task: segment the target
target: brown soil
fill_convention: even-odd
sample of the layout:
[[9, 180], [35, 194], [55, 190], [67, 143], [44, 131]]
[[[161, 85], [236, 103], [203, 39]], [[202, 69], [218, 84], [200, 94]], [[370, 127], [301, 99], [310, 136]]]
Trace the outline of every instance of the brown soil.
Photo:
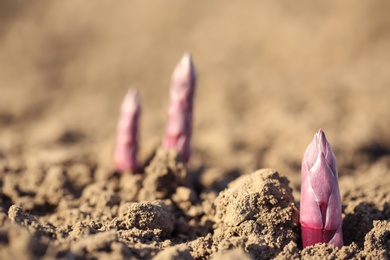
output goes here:
[[[40, 2], [5, 0], [0, 3], [0, 259], [68, 258], [73, 259], [270, 259], [390, 259], [390, 47], [390, 4], [386, 1], [279, 2], [175, 1], [148, 2], [144, 1], [104, 1], [82, 2], [78, 1]], [[336, 154], [343, 208], [343, 229], [345, 246], [339, 249], [323, 244], [301, 249], [299, 229], [300, 163], [304, 152], [318, 128], [323, 128]], [[188, 165], [181, 163], [176, 152], [159, 149], [165, 125], [170, 74], [185, 49], [192, 52], [199, 76], [194, 108], [193, 153]], [[121, 100], [131, 84], [137, 84], [142, 104], [140, 161], [144, 164], [143, 173], [134, 175], [114, 171], [112, 161], [116, 124]]]

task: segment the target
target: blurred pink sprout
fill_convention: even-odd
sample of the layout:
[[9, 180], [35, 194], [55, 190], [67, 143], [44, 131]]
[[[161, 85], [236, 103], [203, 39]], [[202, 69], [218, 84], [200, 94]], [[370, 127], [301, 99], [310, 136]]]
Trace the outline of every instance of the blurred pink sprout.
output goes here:
[[162, 147], [169, 149], [175, 149], [178, 151], [181, 158], [184, 162], [187, 162], [191, 153], [191, 149], [190, 145], [192, 130], [192, 123], [193, 105], [196, 80], [196, 74], [190, 53], [186, 52], [183, 56], [173, 72], [170, 90], [170, 103], [168, 113], [168, 121]]
[[138, 170], [137, 158], [138, 146], [139, 138], [138, 137], [139, 119], [141, 112], [140, 102], [136, 88], [130, 88], [127, 93], [122, 103], [121, 108], [119, 120], [117, 128], [117, 137], [115, 150], [114, 155], [115, 169], [121, 171], [126, 171], [134, 173]]

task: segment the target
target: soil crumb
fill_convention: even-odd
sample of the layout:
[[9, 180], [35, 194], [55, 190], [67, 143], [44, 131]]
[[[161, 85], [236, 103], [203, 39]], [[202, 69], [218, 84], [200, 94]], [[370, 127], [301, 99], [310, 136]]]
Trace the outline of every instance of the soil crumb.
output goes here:
[[230, 183], [227, 189], [221, 192], [215, 201], [215, 218], [216, 228], [214, 232], [215, 241], [219, 241], [218, 250], [225, 250], [230, 249], [233, 247], [242, 247], [253, 257], [257, 259], [268, 259], [273, 257], [281, 251], [288, 243], [297, 239], [299, 220], [299, 214], [292, 195], [292, 190], [288, 185], [289, 181], [285, 177], [281, 177], [277, 171], [270, 169], [262, 169], [251, 174], [242, 176]]

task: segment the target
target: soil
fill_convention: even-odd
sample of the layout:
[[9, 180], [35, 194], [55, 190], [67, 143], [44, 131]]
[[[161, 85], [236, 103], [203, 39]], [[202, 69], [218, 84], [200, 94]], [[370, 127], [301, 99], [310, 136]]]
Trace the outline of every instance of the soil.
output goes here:
[[[278, 2], [273, 1], [244, 3], [185, 1], [165, 1], [153, 3], [141, 1], [120, 1], [115, 4], [102, 0], [87, 3], [74, 0], [48, 3], [7, 0], [0, 2], [0, 259], [336, 259], [390, 259], [390, 75], [388, 71], [390, 59], [390, 4], [386, 1], [376, 1]], [[339, 249], [327, 244], [320, 244], [302, 249], [299, 227], [300, 165], [305, 149], [319, 128], [323, 129], [336, 155], [342, 203], [344, 246]], [[195, 98], [192, 154], [188, 164], [181, 162], [176, 151], [160, 149], [169, 99], [169, 81], [172, 70], [185, 50], [191, 50], [199, 77]], [[128, 87], [134, 83], [138, 89], [142, 104], [140, 149], [139, 160], [142, 166], [139, 174], [115, 171], [112, 158], [120, 103]]]

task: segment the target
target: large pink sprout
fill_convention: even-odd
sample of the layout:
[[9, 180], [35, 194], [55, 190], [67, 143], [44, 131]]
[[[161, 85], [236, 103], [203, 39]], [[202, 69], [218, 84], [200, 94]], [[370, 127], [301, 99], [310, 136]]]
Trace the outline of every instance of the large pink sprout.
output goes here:
[[192, 124], [193, 104], [196, 81], [196, 75], [194, 66], [191, 57], [190, 53], [185, 53], [176, 67], [172, 76], [170, 92], [170, 103], [168, 113], [168, 122], [163, 142], [163, 147], [169, 149], [175, 149], [178, 151], [181, 158], [184, 162], [187, 162], [191, 153], [191, 149], [190, 145], [192, 130]]
[[305, 152], [302, 163], [302, 177], [301, 190], [300, 213], [301, 232], [302, 236], [303, 248], [320, 242], [331, 244], [340, 248], [343, 246], [341, 205], [340, 193], [338, 183], [338, 174], [336, 166], [336, 160], [333, 152], [325, 136], [324, 132], [320, 129], [315, 135], [313, 140]]
[[138, 170], [137, 158], [138, 146], [138, 128], [140, 113], [141, 113], [140, 102], [138, 95], [137, 90], [133, 88], [130, 88], [127, 93], [122, 103], [121, 107], [120, 116], [117, 129], [117, 137], [115, 150], [114, 155], [115, 166], [117, 170], [122, 171], [128, 171], [134, 173]]

